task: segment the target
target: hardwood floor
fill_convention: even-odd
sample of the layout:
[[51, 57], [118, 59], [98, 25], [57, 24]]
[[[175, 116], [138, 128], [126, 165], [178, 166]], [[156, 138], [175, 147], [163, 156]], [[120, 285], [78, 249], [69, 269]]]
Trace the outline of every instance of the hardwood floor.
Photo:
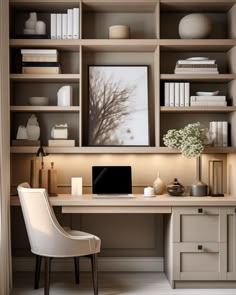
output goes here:
[[[165, 273], [99, 273], [99, 295], [116, 295], [120, 294], [127, 295], [214, 295], [236, 295], [236, 289], [171, 289], [171, 288], [164, 274]], [[79, 286], [74, 283], [74, 273], [69, 273], [53, 272], [51, 279], [50, 295], [93, 295], [91, 273], [81, 273], [81, 282]], [[33, 289], [33, 273], [15, 273], [13, 277], [13, 282], [14, 288], [11, 295], [43, 295], [43, 281], [40, 282], [40, 289], [36, 290]]]

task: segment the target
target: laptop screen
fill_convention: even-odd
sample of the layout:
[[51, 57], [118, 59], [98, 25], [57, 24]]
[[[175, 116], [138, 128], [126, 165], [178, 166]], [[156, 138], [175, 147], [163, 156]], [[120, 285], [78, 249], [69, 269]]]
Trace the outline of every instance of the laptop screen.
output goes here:
[[93, 166], [92, 169], [92, 193], [95, 194], [128, 194], [132, 193], [132, 186], [131, 167], [129, 166]]

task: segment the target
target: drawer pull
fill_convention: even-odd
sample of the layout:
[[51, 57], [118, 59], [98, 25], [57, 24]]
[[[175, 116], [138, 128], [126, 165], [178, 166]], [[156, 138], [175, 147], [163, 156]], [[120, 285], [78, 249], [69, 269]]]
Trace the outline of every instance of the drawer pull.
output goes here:
[[198, 245], [198, 250], [203, 250], [203, 246], [202, 245]]
[[202, 208], [198, 208], [198, 213], [203, 213], [203, 209]]

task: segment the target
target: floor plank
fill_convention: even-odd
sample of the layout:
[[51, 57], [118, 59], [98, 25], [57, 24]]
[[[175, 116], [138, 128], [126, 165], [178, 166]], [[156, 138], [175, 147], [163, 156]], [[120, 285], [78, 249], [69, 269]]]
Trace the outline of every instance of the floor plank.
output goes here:
[[[116, 295], [120, 294], [127, 295], [214, 295], [236, 295], [236, 289], [171, 289], [171, 288], [166, 278], [164, 273], [113, 273], [107, 273], [99, 273], [99, 295]], [[68, 273], [54, 272], [52, 275], [51, 282], [50, 295], [92, 295], [92, 281], [90, 273], [81, 273], [81, 282], [79, 286], [74, 283], [74, 273]], [[14, 287], [11, 295], [43, 295], [43, 275], [41, 276], [40, 289], [36, 290], [33, 289], [33, 273], [22, 272], [20, 273], [14, 273], [13, 278], [13, 283]]]

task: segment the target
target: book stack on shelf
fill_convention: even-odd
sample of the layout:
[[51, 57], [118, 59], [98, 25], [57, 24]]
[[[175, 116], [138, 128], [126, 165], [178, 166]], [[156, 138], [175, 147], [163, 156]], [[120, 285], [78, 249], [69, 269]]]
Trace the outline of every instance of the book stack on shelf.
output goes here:
[[215, 60], [210, 59], [206, 57], [194, 57], [183, 60], [178, 60], [175, 67], [174, 73], [177, 74], [219, 74], [218, 67]]
[[210, 123], [209, 130], [212, 137], [212, 140], [213, 146], [218, 147], [227, 147], [228, 145], [228, 122], [226, 121], [213, 121], [211, 122]]
[[190, 106], [211, 106], [215, 107], [220, 106], [227, 106], [226, 96], [214, 95], [198, 95], [194, 96], [191, 96], [190, 99]]
[[22, 59], [22, 73], [25, 74], [59, 74], [60, 72], [60, 65], [58, 61], [58, 53], [57, 49], [21, 49]]
[[66, 13], [61, 14], [57, 13], [52, 13], [50, 16], [51, 23], [50, 24], [51, 28], [50, 33], [51, 31], [51, 39], [79, 39], [80, 37], [80, 27], [79, 16], [80, 12], [79, 8], [74, 8], [72, 9], [68, 9]]
[[164, 87], [164, 106], [175, 107], [189, 107], [190, 103], [190, 83], [188, 82], [185, 83], [181, 82], [165, 82]]

